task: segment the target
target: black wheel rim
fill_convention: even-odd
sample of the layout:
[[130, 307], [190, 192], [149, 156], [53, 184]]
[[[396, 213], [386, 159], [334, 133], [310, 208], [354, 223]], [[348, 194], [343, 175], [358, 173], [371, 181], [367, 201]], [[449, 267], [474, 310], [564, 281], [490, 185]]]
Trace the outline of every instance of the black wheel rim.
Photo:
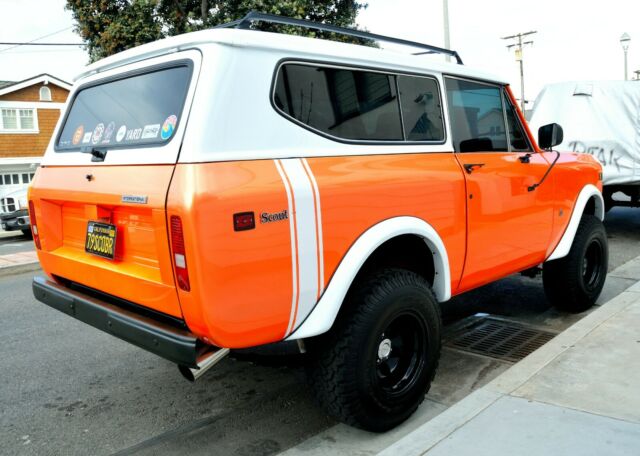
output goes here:
[[395, 400], [410, 393], [420, 378], [425, 366], [428, 341], [426, 325], [420, 316], [412, 312], [406, 312], [396, 316], [379, 336], [374, 355], [375, 369], [375, 384], [382, 399]]
[[582, 270], [582, 275], [585, 288], [589, 291], [595, 290], [599, 285], [603, 272], [603, 259], [604, 255], [602, 243], [598, 239], [594, 239], [588, 246], [583, 259]]

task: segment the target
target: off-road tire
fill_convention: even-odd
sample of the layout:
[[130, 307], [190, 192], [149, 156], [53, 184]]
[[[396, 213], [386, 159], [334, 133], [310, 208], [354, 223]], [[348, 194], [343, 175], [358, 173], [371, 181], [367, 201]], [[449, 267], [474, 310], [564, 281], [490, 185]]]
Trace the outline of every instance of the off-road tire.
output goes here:
[[608, 263], [608, 248], [606, 232], [603, 223], [595, 216], [586, 214], [582, 218], [578, 227], [571, 249], [566, 257], [547, 262], [543, 266], [543, 281], [545, 293], [550, 302], [558, 309], [565, 311], [576, 313], [587, 310], [595, 303], [603, 288], [606, 278]]
[[[307, 370], [309, 381], [320, 403], [332, 417], [347, 424], [373, 432], [384, 432], [405, 421], [420, 405], [429, 389], [438, 365], [441, 348], [441, 319], [439, 306], [432, 294], [429, 283], [422, 277], [412, 272], [398, 269], [386, 269], [365, 281], [349, 294], [339, 317], [331, 331], [310, 343], [312, 359]], [[400, 378], [405, 365], [419, 366], [407, 378], [412, 380], [394, 382], [394, 378]], [[392, 349], [383, 362], [380, 356], [383, 345], [388, 343]], [[395, 370], [388, 368], [393, 365], [398, 358]], [[409, 361], [414, 355], [416, 362]]]

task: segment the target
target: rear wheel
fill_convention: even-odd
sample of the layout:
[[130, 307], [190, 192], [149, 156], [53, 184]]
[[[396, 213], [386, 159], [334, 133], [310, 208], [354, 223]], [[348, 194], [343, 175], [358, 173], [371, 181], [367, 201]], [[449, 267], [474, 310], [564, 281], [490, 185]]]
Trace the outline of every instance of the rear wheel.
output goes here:
[[549, 300], [556, 308], [571, 312], [581, 312], [588, 309], [595, 303], [603, 288], [606, 278], [608, 263], [608, 246], [605, 228], [600, 220], [592, 215], [584, 215], [578, 227], [571, 249], [566, 257], [545, 263], [543, 269], [543, 281], [545, 292]]
[[428, 281], [416, 274], [405, 270], [386, 270], [367, 281], [347, 299], [345, 311], [330, 332], [314, 341], [313, 362], [308, 371], [310, 382], [320, 402], [333, 417], [348, 424], [374, 432], [383, 432], [396, 426], [408, 418], [424, 399], [436, 371], [440, 354], [441, 323], [439, 306], [432, 295]]

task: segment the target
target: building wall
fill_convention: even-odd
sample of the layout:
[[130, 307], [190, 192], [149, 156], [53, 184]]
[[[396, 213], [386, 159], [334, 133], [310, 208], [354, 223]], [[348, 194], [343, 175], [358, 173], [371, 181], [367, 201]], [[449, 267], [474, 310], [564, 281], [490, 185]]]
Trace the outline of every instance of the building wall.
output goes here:
[[[39, 83], [14, 92], [9, 93], [0, 97], [0, 101], [29, 101], [40, 102], [39, 89], [45, 84]], [[61, 103], [65, 102], [69, 92], [66, 90], [53, 84], [46, 85], [50, 88], [52, 96], [52, 102], [56, 102]]]
[[21, 133], [17, 134], [0, 134], [0, 157], [27, 157], [42, 156], [48, 145], [61, 112], [57, 109], [37, 109], [37, 114], [39, 130], [38, 134]]
[[[64, 103], [68, 95], [68, 91], [51, 83], [47, 85], [51, 91], [51, 109], [46, 106], [49, 102], [41, 102], [39, 91], [43, 84], [39, 83], [14, 92], [9, 93], [0, 97], [0, 105], [13, 102], [28, 103], [33, 102], [36, 110], [38, 127], [38, 133], [0, 133], [0, 158], [25, 157], [38, 157], [43, 155], [49, 143], [60, 114], [60, 103]], [[22, 108], [31, 108], [27, 104]]]

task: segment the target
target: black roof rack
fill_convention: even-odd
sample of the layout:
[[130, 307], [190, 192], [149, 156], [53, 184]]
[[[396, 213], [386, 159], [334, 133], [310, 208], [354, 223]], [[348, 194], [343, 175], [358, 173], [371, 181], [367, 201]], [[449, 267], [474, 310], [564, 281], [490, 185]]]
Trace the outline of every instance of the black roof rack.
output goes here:
[[249, 29], [252, 22], [262, 22], [273, 23], [296, 26], [304, 28], [312, 29], [365, 39], [405, 45], [426, 50], [426, 52], [417, 53], [412, 55], [435, 54], [442, 54], [454, 57], [458, 64], [463, 64], [462, 60], [456, 51], [438, 47], [426, 44], [362, 31], [351, 28], [337, 26], [310, 21], [269, 14], [252, 11], [241, 19], [216, 26], [215, 28], [230, 28]]

